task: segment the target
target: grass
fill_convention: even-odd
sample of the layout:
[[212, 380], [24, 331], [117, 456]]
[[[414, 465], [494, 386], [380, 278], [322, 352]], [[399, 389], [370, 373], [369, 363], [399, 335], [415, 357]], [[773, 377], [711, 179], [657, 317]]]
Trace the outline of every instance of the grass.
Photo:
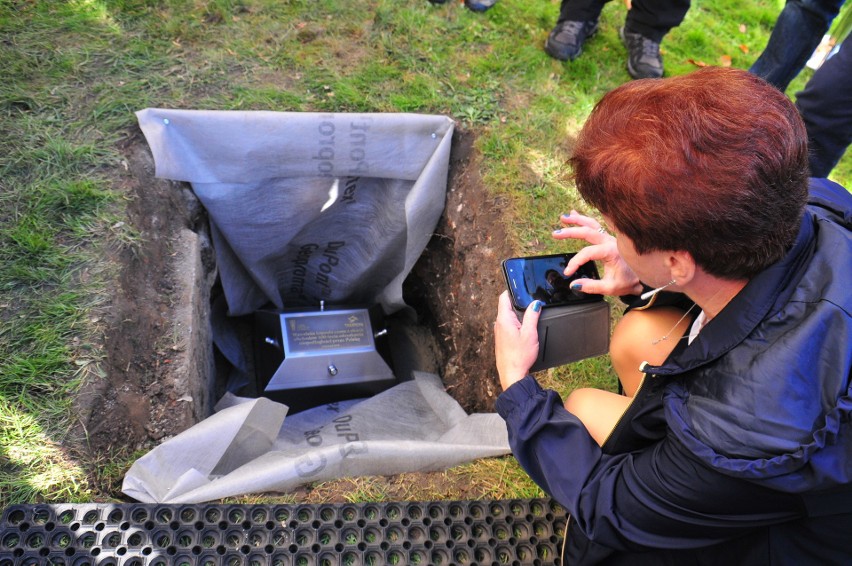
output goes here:
[[[92, 460], [75, 452], [69, 440], [75, 421], [74, 397], [84, 382], [105, 378], [99, 309], [108, 301], [112, 276], [110, 254], [139, 238], [122, 223], [127, 203], [117, 185], [122, 167], [120, 143], [135, 131], [135, 111], [149, 106], [252, 110], [359, 112], [415, 112], [448, 115], [476, 134], [486, 186], [512, 203], [505, 224], [519, 250], [559, 251], [546, 235], [560, 211], [583, 206], [565, 181], [566, 142], [582, 123], [601, 94], [628, 80], [617, 32], [625, 11], [616, 1], [605, 6], [599, 31], [579, 60], [567, 65], [545, 56], [541, 47], [558, 14], [558, 1], [502, 0], [487, 14], [472, 14], [456, 2], [436, 7], [425, 0], [404, 3], [382, 0], [0, 0], [0, 281], [0, 507], [15, 502], [96, 500], [111, 496], [99, 486], [117, 483], [130, 461]], [[685, 22], [663, 42], [668, 74], [686, 74], [698, 64], [718, 64], [728, 58], [733, 66], [747, 68], [761, 50], [782, 4], [772, 1], [714, 0], [693, 6]], [[483, 497], [527, 497], [540, 494], [510, 457], [473, 463], [446, 472], [448, 480], [463, 478]], [[563, 393], [584, 385], [614, 387], [614, 377], [606, 359], [596, 359], [549, 372], [543, 379]], [[405, 492], [371, 478], [352, 482], [352, 499], [396, 497]], [[848, 187], [852, 181], [852, 158], [847, 155], [833, 176]], [[811, 72], [806, 70], [790, 88], [791, 95], [801, 88]], [[441, 498], [454, 495], [425, 491], [408, 495]]]

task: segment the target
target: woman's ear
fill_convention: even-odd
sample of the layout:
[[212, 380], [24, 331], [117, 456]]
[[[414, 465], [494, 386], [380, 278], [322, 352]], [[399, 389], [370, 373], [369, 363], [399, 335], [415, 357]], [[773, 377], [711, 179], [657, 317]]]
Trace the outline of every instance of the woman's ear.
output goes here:
[[675, 280], [678, 286], [682, 286], [689, 283], [695, 276], [697, 268], [696, 262], [689, 251], [671, 251], [664, 261], [670, 271], [672, 279]]

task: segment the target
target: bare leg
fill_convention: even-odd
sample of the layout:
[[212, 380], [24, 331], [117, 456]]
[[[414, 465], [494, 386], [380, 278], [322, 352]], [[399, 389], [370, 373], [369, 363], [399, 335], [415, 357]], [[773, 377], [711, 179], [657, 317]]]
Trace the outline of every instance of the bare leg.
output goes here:
[[630, 402], [630, 398], [607, 391], [591, 388], [575, 389], [566, 399], [564, 405], [566, 410], [578, 417], [583, 423], [589, 433], [599, 445], [602, 445], [620, 417], [627, 408]]
[[[610, 352], [613, 365], [626, 395], [590, 388], [578, 389], [572, 392], [565, 401], [565, 408], [580, 419], [596, 442], [602, 444], [628, 406], [639, 385], [644, 374], [638, 368], [644, 360], [653, 365], [659, 365], [664, 361], [687, 330], [689, 319], [680, 320], [683, 316], [683, 311], [672, 307], [662, 307], [641, 311], [631, 311], [625, 315], [615, 328], [611, 339]], [[668, 334], [668, 339], [651, 344]]]
[[[691, 322], [689, 317], [683, 317], [685, 311], [672, 307], [661, 307], [645, 310], [635, 310], [628, 312], [616, 326], [611, 337], [610, 350], [611, 361], [627, 397], [633, 397], [644, 374], [638, 368], [645, 361], [652, 365], [659, 365], [663, 363], [686, 332]], [[665, 340], [661, 340], [664, 336], [668, 336]]]

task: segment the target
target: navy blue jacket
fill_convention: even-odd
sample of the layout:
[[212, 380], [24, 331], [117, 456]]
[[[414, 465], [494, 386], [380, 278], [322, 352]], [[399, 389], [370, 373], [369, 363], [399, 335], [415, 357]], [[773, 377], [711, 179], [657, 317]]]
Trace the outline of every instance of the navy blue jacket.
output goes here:
[[852, 403], [849, 392], [852, 361], [852, 195], [830, 181], [812, 179], [810, 201], [796, 242], [784, 258], [752, 279], [721, 313], [709, 322], [691, 345], [678, 347], [661, 367], [645, 366], [645, 377], [628, 410], [600, 448], [576, 417], [565, 410], [557, 392], [542, 389], [530, 375], [509, 387], [497, 400], [496, 409], [506, 421], [513, 453], [537, 484], [568, 509], [571, 517], [564, 563], [698, 563], [769, 564], [850, 563], [852, 556]]

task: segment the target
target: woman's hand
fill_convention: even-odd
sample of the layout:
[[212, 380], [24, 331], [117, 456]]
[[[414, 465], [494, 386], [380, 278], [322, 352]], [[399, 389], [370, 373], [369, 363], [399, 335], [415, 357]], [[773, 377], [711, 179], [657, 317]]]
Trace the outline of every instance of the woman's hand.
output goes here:
[[496, 364], [502, 387], [504, 390], [527, 375], [538, 356], [539, 346], [537, 327], [541, 305], [540, 301], [533, 301], [524, 314], [523, 323], [520, 322], [513, 308], [507, 290], [499, 296], [497, 317], [494, 326]]
[[603, 278], [599, 280], [580, 278], [572, 281], [572, 287], [580, 284], [582, 292], [595, 294], [616, 295], [639, 294], [643, 288], [637, 276], [621, 257], [617, 247], [617, 241], [615, 237], [607, 233], [595, 219], [580, 214], [572, 210], [569, 214], [560, 216], [560, 220], [566, 227], [553, 232], [554, 239], [581, 239], [591, 244], [578, 252], [566, 266], [564, 274], [569, 277], [583, 264], [591, 260], [601, 261], [604, 268]]

